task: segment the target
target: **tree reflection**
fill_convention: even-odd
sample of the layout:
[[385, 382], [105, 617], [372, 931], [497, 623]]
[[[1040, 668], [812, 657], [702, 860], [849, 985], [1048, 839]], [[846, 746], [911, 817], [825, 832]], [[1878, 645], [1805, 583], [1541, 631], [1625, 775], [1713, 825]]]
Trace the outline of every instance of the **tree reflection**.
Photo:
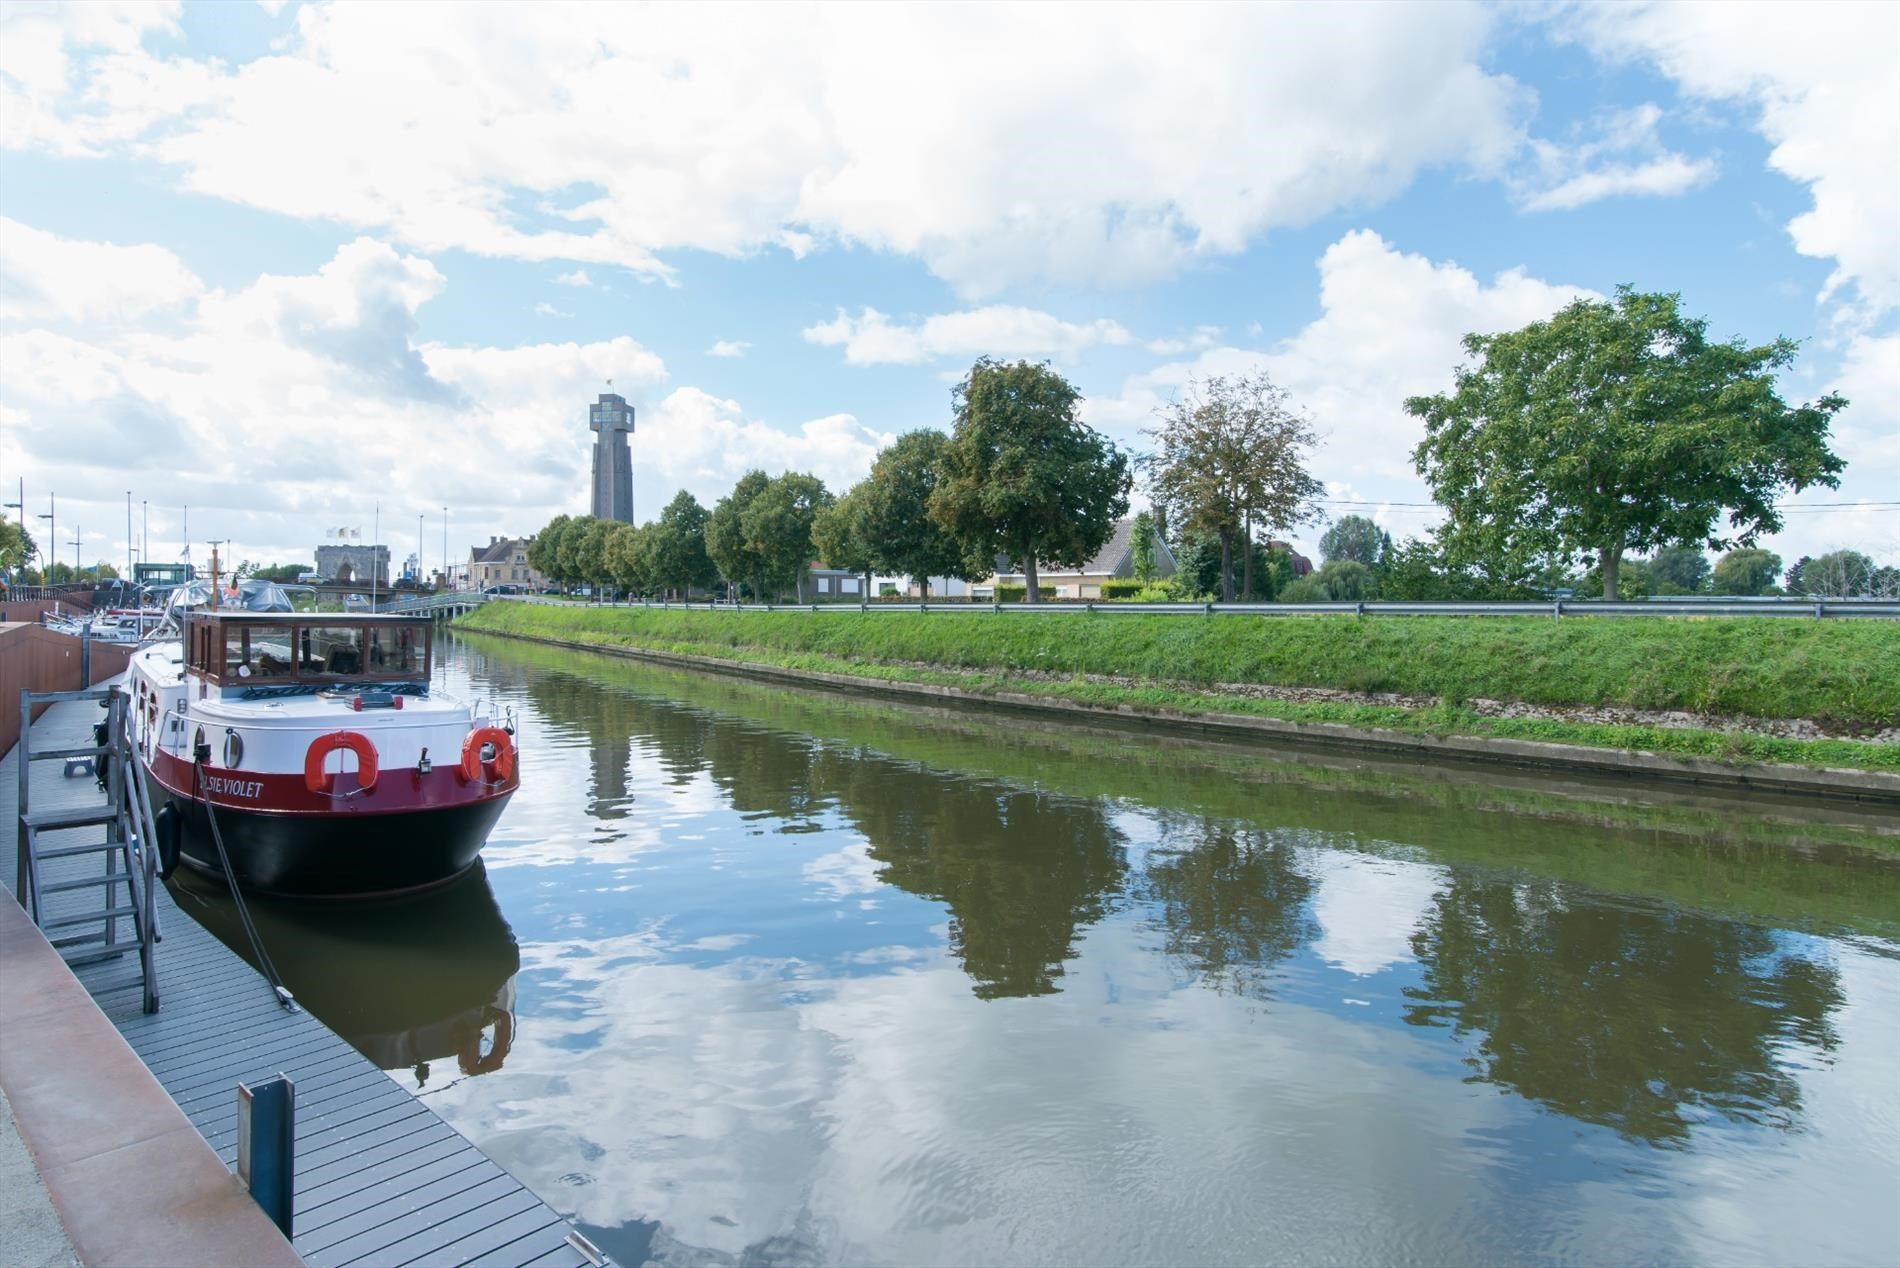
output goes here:
[[[675, 775], [704, 771], [738, 813], [780, 821], [780, 831], [810, 823], [817, 814], [835, 808], [865, 836], [870, 857], [884, 865], [879, 879], [948, 908], [951, 947], [983, 999], [1051, 993], [1073, 951], [1076, 929], [1100, 920], [1126, 869], [1121, 841], [1100, 799], [1061, 797], [1007, 781], [980, 781], [858, 748], [783, 732], [634, 691], [614, 690], [568, 675], [545, 673], [531, 677], [527, 688], [545, 717], [583, 735], [594, 761], [596, 795], [625, 797], [627, 739], [649, 746]], [[608, 818], [599, 801], [592, 813]]]
[[1100, 921], [1126, 867], [1122, 840], [1099, 801], [1066, 798], [1029, 787], [957, 777], [855, 752], [835, 755], [823, 765], [829, 776], [839, 779], [844, 809], [867, 838], [870, 857], [885, 865], [878, 879], [948, 907], [951, 949], [975, 984], [975, 994], [986, 999], [1054, 993], [1065, 961], [1072, 957], [1077, 929]]
[[1684, 1142], [1695, 1122], [1712, 1114], [1736, 1121], [1791, 1127], [1800, 1115], [1800, 1083], [1786, 1067], [1785, 1049], [1792, 1043], [1827, 1052], [1837, 1043], [1828, 1016], [1843, 1000], [1836, 970], [1803, 957], [1771, 930], [1675, 910], [1591, 900], [1572, 904], [1561, 884], [1497, 881], [1456, 873], [1412, 941], [1424, 971], [1424, 987], [1409, 990], [1408, 1023], [1444, 1027], [1474, 1042], [1467, 1059], [1479, 1080], [1499, 1084], [1573, 1118], [1610, 1127], [1625, 1136], [1664, 1145]]
[[1168, 954], [1183, 961], [1212, 986], [1257, 998], [1266, 999], [1273, 968], [1319, 934], [1308, 907], [1315, 883], [1298, 866], [1292, 847], [1274, 834], [1229, 821], [1200, 817], [1169, 817], [1163, 824], [1170, 851], [1149, 856], [1143, 897], [1156, 904]]

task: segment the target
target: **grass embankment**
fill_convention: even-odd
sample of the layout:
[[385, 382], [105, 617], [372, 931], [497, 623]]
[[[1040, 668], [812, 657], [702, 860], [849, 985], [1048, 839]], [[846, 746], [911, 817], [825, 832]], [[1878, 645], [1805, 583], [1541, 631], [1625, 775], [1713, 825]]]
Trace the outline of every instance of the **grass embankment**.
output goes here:
[[[1489, 716], [1467, 704], [1480, 698], [1562, 709], [1578, 707], [1687, 712], [1717, 718], [1809, 719], [1835, 732], [1870, 733], [1900, 724], [1900, 629], [1883, 622], [1816, 622], [1793, 620], [1454, 618], [1213, 618], [1092, 615], [753, 613], [562, 607], [504, 602], [487, 604], [464, 620], [474, 629], [611, 646], [638, 647], [748, 663], [958, 687], [981, 694], [1009, 691], [1097, 705], [1229, 713], [1427, 733], [1537, 740], [1721, 759], [1900, 770], [1900, 746], [1840, 739], [1796, 740], [1745, 731]], [[1262, 699], [1218, 690], [1231, 683], [1429, 697], [1417, 707], [1364, 701]]]

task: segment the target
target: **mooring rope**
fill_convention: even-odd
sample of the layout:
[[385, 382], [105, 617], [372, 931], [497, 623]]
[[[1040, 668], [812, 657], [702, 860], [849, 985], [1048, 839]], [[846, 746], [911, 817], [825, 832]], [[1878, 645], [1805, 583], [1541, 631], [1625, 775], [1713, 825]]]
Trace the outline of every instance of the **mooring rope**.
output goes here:
[[301, 1011], [292, 994], [284, 984], [265, 948], [250, 915], [232, 868], [205, 782], [204, 752], [194, 753], [194, 764], [201, 801], [205, 806], [214, 844], [231, 891], [231, 896], [258, 963], [280, 1005], [290, 1012]]

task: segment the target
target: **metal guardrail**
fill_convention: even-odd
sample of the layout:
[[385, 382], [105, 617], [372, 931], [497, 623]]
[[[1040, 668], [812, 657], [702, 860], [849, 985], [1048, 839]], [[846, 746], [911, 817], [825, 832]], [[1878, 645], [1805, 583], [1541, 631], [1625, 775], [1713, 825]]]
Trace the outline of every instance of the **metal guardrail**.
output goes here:
[[1479, 616], [1582, 617], [1774, 617], [1820, 619], [1900, 619], [1900, 600], [1763, 598], [1710, 599], [1688, 598], [1610, 602], [1598, 600], [1463, 602], [1195, 603], [1140, 603], [1053, 601], [1038, 604], [955, 601], [905, 603], [885, 602], [783, 604], [668, 603], [623, 601], [586, 603], [529, 595], [475, 597], [565, 607], [610, 607], [627, 609], [749, 612], [990, 614], [1013, 613], [1057, 616], [1065, 614], [1183, 616]]
[[389, 614], [419, 614], [450, 608], [477, 606], [493, 597], [478, 591], [449, 591], [427, 596], [407, 596], [397, 599], [383, 601], [377, 605], [376, 611]]

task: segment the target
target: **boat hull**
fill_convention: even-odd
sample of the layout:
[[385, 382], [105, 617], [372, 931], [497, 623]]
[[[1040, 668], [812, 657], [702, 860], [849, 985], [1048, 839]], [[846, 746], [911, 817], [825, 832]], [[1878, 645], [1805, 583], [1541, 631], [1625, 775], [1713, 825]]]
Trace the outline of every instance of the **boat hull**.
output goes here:
[[[363, 897], [412, 891], [444, 884], [464, 874], [476, 861], [511, 792], [474, 801], [387, 813], [357, 812], [346, 815], [300, 814], [218, 805], [215, 819], [238, 886], [246, 891], [304, 897]], [[180, 862], [219, 880], [225, 876], [210, 828], [210, 812], [202, 800], [168, 792], [181, 824]]]

